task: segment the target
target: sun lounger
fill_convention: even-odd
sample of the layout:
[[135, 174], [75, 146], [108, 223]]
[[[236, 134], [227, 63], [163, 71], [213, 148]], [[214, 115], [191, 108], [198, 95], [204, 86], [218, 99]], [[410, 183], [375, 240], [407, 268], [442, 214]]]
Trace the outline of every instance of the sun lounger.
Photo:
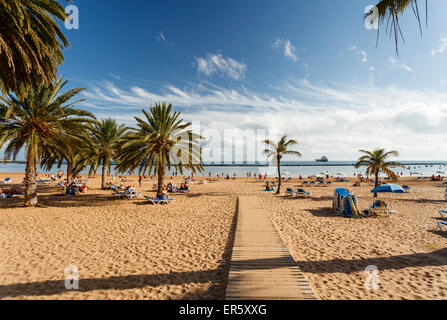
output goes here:
[[447, 210], [440, 210], [438, 211], [442, 219], [447, 220], [447, 215], [446, 217], [447, 211]]
[[438, 228], [439, 228], [441, 232], [446, 232], [447, 234], [447, 230], [443, 229], [446, 228], [447, 228], [447, 222], [445, 221], [437, 221]]
[[155, 205], [160, 204], [169, 204], [173, 202], [171, 201], [175, 201], [175, 199], [169, 198], [163, 199], [165, 198], [152, 198], [145, 196], [144, 196], [146, 199], [147, 200], [151, 202], [151, 203]]
[[13, 194], [10, 194], [0, 193], [0, 199], [2, 199], [13, 198]]
[[295, 196], [296, 194], [296, 192], [292, 189], [291, 188], [287, 188], [285, 195], [288, 196]]
[[414, 189], [407, 185], [402, 186], [403, 189], [408, 192], [413, 191], [414, 191]]
[[390, 209], [389, 208], [387, 204], [382, 200], [376, 200], [368, 209], [368, 214], [371, 215], [391, 214], [396, 214], [397, 212]]
[[310, 197], [311, 195], [311, 193], [309, 192], [307, 192], [303, 189], [298, 189], [296, 192], [297, 197]]
[[187, 193], [191, 192], [191, 190], [187, 190], [176, 188], [178, 187], [173, 187], [171, 191], [169, 192], [174, 193]]
[[7, 184], [11, 183], [11, 178], [6, 178], [0, 183]]

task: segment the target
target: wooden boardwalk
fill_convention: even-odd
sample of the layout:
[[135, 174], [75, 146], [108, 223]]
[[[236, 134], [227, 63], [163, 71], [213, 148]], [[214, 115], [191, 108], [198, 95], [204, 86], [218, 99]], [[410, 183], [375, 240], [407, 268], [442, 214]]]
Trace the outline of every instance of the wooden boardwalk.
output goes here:
[[307, 280], [291, 256], [287, 248], [282, 241], [276, 229], [258, 199], [253, 196], [239, 197], [238, 219], [229, 275], [226, 292], [226, 300], [312, 300], [316, 298]]

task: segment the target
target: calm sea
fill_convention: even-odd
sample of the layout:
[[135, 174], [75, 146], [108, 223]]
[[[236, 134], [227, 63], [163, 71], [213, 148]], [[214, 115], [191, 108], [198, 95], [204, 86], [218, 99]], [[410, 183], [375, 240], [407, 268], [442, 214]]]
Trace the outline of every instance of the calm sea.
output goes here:
[[[327, 163], [305, 162], [284, 162], [281, 169], [283, 176], [297, 177], [301, 175], [304, 177], [328, 173], [331, 176], [352, 176], [360, 173], [364, 174], [365, 170], [361, 168], [358, 169], [354, 168], [354, 162], [350, 161], [336, 161]], [[204, 176], [221, 174], [233, 176], [246, 177], [248, 172], [259, 174], [259, 173], [266, 174], [271, 177], [276, 175], [277, 170], [275, 166], [251, 166], [242, 165], [227, 165], [223, 166], [215, 165], [205, 165], [203, 172], [195, 175]], [[396, 172], [401, 173], [405, 176], [416, 176], [420, 175], [427, 176], [436, 175], [447, 176], [447, 161], [401, 161], [407, 167], [395, 169]], [[25, 164], [4, 164], [0, 163], [0, 173], [23, 173], [25, 170]], [[184, 171], [182, 175], [191, 175], [190, 171]], [[50, 173], [56, 173], [59, 169], [55, 167]], [[171, 170], [167, 175], [172, 175], [174, 170]], [[66, 171], [65, 166], [62, 166], [61, 170]], [[45, 172], [42, 168], [40, 172]], [[82, 172], [82, 174], [87, 174], [87, 172]], [[111, 171], [114, 172], [113, 166]], [[100, 174], [100, 169], [97, 173]]]

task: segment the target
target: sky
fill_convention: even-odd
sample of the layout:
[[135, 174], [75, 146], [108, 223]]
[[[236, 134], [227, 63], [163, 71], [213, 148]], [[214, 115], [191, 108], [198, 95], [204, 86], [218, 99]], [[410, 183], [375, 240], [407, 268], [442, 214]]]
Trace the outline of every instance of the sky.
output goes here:
[[[303, 155], [300, 160], [311, 161], [326, 154], [330, 160], [356, 160], [359, 156], [358, 149], [371, 149], [378, 146], [400, 151], [400, 160], [447, 160], [447, 147], [443, 130], [447, 119], [447, 0], [429, 0], [428, 27], [424, 18], [421, 38], [416, 20], [410, 9], [400, 20], [406, 43], [399, 42], [399, 55], [382, 25], [376, 47], [377, 31], [365, 28], [363, 15], [367, 6], [375, 4], [376, 0], [283, 0], [279, 1], [263, 0], [188, 0], [150, 0], [74, 0], [79, 12], [79, 29], [65, 30], [71, 45], [65, 52], [65, 61], [59, 72], [69, 83], [69, 87], [86, 87], [83, 96], [87, 101], [79, 105], [95, 113], [98, 118], [112, 117], [129, 125], [135, 124], [134, 116], [141, 116], [141, 109], [165, 100], [183, 113], [183, 118], [194, 123], [208, 139], [208, 146], [222, 145], [210, 137], [229, 130], [242, 130], [234, 136], [222, 135], [225, 141], [234, 139], [238, 154], [244, 147], [243, 130], [266, 130], [268, 134], [286, 135], [299, 141], [296, 147]], [[262, 135], [256, 135], [254, 145], [261, 145]], [[212, 155], [227, 158], [228, 154]]]

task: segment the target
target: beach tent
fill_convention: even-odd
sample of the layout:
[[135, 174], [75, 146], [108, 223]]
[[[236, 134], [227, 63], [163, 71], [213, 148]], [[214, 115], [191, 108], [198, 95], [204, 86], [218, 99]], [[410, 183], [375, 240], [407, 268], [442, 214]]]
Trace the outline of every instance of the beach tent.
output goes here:
[[349, 217], [358, 216], [359, 212], [357, 204], [357, 200], [355, 196], [350, 192], [346, 189], [342, 188], [337, 188], [334, 193], [333, 205], [333, 209], [334, 209], [337, 215], [342, 215], [345, 217]]

